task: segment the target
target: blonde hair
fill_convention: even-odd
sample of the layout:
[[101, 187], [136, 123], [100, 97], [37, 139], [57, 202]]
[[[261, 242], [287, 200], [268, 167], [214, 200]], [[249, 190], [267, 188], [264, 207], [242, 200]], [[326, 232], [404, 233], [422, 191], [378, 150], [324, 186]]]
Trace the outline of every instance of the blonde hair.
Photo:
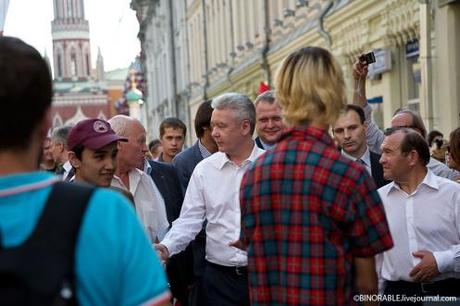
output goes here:
[[339, 115], [341, 110], [346, 104], [346, 95], [345, 84], [341, 68], [330, 52], [322, 48], [316, 47], [307, 47], [298, 50], [290, 54], [282, 63], [278, 71], [275, 82], [276, 88], [276, 97], [283, 110], [284, 119], [288, 124], [297, 125], [301, 125], [310, 124], [313, 118], [318, 119], [323, 123], [329, 125], [335, 122]]

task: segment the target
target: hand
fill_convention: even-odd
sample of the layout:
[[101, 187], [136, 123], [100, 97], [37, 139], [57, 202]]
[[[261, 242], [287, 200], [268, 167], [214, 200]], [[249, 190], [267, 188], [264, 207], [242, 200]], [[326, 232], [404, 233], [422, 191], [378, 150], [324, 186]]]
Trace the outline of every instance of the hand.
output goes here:
[[436, 261], [435, 257], [434, 257], [432, 252], [421, 250], [411, 254], [415, 257], [421, 258], [421, 262], [415, 266], [412, 270], [409, 275], [414, 281], [419, 282], [424, 282], [429, 281], [436, 276], [440, 274]]
[[162, 244], [154, 244], [155, 250], [156, 250], [158, 255], [161, 259], [164, 263], [165, 262], [168, 260], [169, 256], [169, 252], [166, 246]]
[[353, 65], [353, 78], [356, 80], [365, 80], [367, 76], [368, 72], [368, 65], [359, 61], [359, 58]]
[[232, 246], [244, 251], [247, 251], [247, 244], [240, 240], [239, 240], [229, 243], [229, 246]]

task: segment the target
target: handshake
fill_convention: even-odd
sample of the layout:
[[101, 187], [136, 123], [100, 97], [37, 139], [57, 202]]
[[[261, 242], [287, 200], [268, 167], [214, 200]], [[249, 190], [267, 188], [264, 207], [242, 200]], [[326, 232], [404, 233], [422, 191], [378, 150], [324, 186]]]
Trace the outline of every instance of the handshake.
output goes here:
[[163, 265], [165, 265], [169, 257], [169, 252], [166, 246], [162, 244], [158, 244], [154, 243], [154, 247], [157, 253], [157, 254], [160, 258]]

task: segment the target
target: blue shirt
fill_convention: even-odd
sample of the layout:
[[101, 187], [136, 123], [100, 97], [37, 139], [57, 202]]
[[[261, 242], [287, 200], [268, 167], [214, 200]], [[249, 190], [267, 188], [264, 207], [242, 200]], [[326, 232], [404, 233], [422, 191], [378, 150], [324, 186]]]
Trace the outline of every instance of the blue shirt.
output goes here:
[[[106, 189], [98, 188], [92, 195], [82, 222], [76, 248], [76, 285], [77, 297], [81, 305], [138, 305], [144, 303], [154, 305], [165, 302], [170, 296], [164, 271], [132, 208], [122, 195]], [[33, 172], [0, 177], [0, 228], [2, 235], [2, 245], [7, 248], [17, 246], [23, 243], [32, 233], [42, 212], [53, 185], [59, 178], [49, 173], [43, 172]]]

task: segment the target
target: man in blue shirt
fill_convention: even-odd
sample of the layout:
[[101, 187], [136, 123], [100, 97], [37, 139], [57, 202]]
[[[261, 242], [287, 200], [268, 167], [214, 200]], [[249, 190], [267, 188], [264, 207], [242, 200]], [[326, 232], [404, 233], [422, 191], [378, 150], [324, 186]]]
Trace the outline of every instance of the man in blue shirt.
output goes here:
[[[52, 86], [50, 73], [46, 63], [37, 51], [20, 40], [12, 37], [0, 37], [0, 70], [2, 74], [0, 85], [0, 140], [0, 204], [1, 254], [25, 244], [33, 234], [45, 209], [48, 198], [59, 178], [49, 173], [37, 171], [42, 144], [50, 125], [50, 109], [52, 97]], [[77, 300], [82, 305], [167, 305], [170, 297], [164, 272], [132, 209], [126, 200], [115, 192], [104, 189], [96, 189], [91, 196], [83, 216], [75, 245], [74, 278]]]

